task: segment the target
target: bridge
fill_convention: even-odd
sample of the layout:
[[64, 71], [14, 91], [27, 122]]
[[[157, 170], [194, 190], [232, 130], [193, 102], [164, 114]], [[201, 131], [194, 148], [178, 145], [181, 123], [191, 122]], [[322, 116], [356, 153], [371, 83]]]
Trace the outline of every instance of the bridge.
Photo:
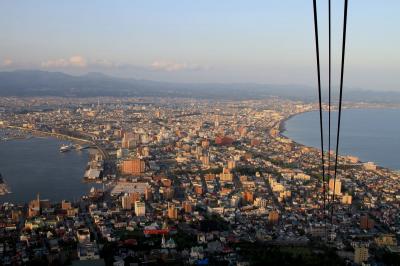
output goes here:
[[108, 160], [109, 159], [109, 155], [104, 148], [94, 141], [89, 140], [68, 135], [60, 133], [52, 132], [48, 132], [39, 130], [16, 126], [8, 125], [7, 128], [21, 130], [29, 132], [37, 136], [47, 136], [54, 137], [62, 139], [65, 139], [80, 143], [85, 143], [90, 145], [97, 149], [101, 154], [103, 156], [104, 160]]

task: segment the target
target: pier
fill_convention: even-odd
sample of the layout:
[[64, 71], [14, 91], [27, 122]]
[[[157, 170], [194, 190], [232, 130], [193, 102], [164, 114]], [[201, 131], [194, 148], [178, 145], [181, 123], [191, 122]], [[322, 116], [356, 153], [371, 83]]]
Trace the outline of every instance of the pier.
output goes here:
[[109, 156], [108, 152], [95, 141], [79, 138], [64, 134], [55, 132], [47, 132], [34, 129], [24, 128], [25, 127], [14, 126], [8, 125], [7, 128], [14, 129], [22, 130], [30, 133], [34, 136], [38, 136], [40, 137], [44, 136], [55, 137], [59, 139], [68, 140], [81, 144], [88, 144], [90, 148], [94, 148], [98, 150], [101, 154], [103, 156], [104, 160], [108, 160]]

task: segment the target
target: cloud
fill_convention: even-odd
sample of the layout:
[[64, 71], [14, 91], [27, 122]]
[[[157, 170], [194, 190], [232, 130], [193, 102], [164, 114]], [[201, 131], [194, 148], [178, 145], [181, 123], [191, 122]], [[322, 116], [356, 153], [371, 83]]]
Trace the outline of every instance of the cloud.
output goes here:
[[13, 60], [12, 60], [8, 58], [7, 58], [3, 60], [2, 65], [3, 66], [5, 67], [10, 66], [13, 64]]
[[81, 56], [77, 55], [73, 56], [72, 56], [68, 59], [61, 58], [59, 59], [45, 61], [41, 63], [41, 66], [45, 68], [53, 68], [72, 67], [85, 67], [87, 66], [87, 62], [85, 58]]
[[72, 56], [71, 58], [70, 56], [69, 62], [72, 66], [85, 67], [87, 64], [86, 59], [81, 56]]
[[176, 71], [193, 70], [204, 70], [208, 68], [195, 64], [181, 63], [180, 63], [168, 61], [155, 61], [150, 65], [153, 70], [165, 71], [172, 72]]

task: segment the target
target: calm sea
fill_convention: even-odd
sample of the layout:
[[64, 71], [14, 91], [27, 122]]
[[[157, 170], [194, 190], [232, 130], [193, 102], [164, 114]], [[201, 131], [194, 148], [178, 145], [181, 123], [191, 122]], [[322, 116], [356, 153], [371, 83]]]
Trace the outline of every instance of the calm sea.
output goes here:
[[52, 138], [34, 138], [22, 140], [13, 140], [4, 142], [0, 142], [0, 172], [8, 185], [12, 193], [0, 197], [0, 202], [9, 202], [20, 203], [27, 202], [36, 197], [37, 193], [40, 193], [40, 198], [44, 199], [48, 199], [54, 202], [64, 199], [71, 200], [77, 200], [83, 195], [87, 193], [91, 185], [82, 183], [82, 179], [89, 156], [89, 150], [60, 153], [59, 150], [60, 145], [67, 142]]
[[[342, 112], [342, 117], [339, 148], [339, 154], [358, 156], [363, 161], [372, 161], [382, 166], [394, 169], [400, 169], [400, 109], [347, 109]], [[297, 142], [305, 145], [320, 148], [319, 112], [308, 112], [293, 117], [285, 123], [285, 130], [282, 134]], [[337, 112], [332, 112], [332, 150], [335, 147], [337, 118]], [[326, 132], [324, 141], [327, 145], [328, 118], [328, 114], [324, 111], [324, 132]]]

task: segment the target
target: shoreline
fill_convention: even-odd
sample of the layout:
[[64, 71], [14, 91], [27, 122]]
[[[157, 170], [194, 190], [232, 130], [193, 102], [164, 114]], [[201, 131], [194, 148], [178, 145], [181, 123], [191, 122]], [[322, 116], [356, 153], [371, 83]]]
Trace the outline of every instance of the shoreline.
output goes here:
[[[321, 149], [316, 147], [310, 146], [300, 143], [289, 137], [283, 133], [287, 130], [285, 126], [287, 121], [295, 116], [300, 115], [311, 112], [318, 112], [318, 109], [312, 109], [314, 110], [310, 110], [293, 114], [290, 115], [284, 118], [279, 122], [278, 131], [278, 136], [282, 138], [290, 140], [294, 145], [297, 145], [301, 147], [305, 147], [311, 149], [316, 150], [321, 153]], [[385, 167], [373, 161], [363, 161], [360, 157], [353, 155], [350, 154], [346, 155], [344, 154], [340, 155], [339, 153], [338, 157], [342, 159], [347, 158], [345, 157], [352, 156], [357, 157], [360, 164], [367, 163], [365, 162], [370, 162], [374, 163], [377, 167], [377, 168], [392, 172], [400, 172], [400, 169], [394, 169], [387, 167]], [[344, 108], [347, 109], [361, 110], [376, 109], [389, 109], [387, 110], [399, 109], [400, 111], [400, 108], [353, 108], [349, 107], [351, 108]], [[324, 150], [325, 155], [329, 151], [325, 150]]]

